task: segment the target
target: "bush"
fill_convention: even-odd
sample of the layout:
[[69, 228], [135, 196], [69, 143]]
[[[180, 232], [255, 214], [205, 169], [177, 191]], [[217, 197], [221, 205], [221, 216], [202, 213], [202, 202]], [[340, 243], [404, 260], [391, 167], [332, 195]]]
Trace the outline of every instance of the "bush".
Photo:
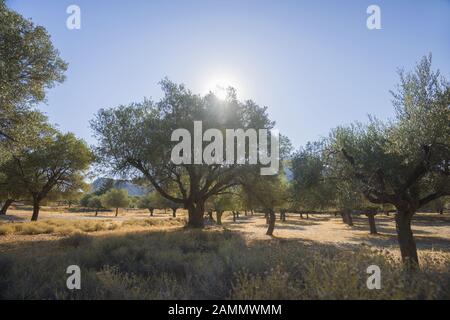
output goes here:
[[0, 227], [0, 236], [5, 235], [6, 235], [10, 234], [14, 232], [14, 228], [9, 225], [5, 224], [1, 224]]

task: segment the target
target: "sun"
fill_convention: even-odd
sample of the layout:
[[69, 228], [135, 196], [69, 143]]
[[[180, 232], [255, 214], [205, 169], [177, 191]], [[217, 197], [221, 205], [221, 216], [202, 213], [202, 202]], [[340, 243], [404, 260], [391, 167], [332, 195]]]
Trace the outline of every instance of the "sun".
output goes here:
[[206, 88], [206, 92], [212, 92], [218, 99], [222, 100], [226, 100], [228, 96], [228, 88], [232, 87], [233, 88], [237, 90], [239, 89], [239, 84], [237, 81], [230, 77], [226, 77], [222, 76], [224, 77], [217, 77], [208, 81], [207, 82]]
[[212, 91], [217, 98], [221, 100], [225, 100], [226, 99], [228, 94], [227, 92], [227, 88], [225, 87], [219, 86], [217, 85], [215, 89], [212, 90]]

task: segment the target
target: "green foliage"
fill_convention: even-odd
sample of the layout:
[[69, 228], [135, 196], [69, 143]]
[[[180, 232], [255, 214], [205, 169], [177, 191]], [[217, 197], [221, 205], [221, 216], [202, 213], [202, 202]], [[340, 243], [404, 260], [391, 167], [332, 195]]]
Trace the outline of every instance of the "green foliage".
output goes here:
[[212, 93], [203, 97], [193, 94], [182, 85], [177, 85], [165, 79], [161, 83], [164, 94], [163, 98], [157, 103], [147, 100], [143, 102], [106, 110], [102, 109], [90, 124], [98, 141], [97, 153], [104, 164], [110, 166], [113, 171], [128, 175], [139, 175], [130, 178], [144, 178], [166, 199], [184, 206], [201, 218], [204, 202], [210, 197], [234, 186], [245, 166], [201, 165], [175, 165], [171, 160], [171, 149], [177, 143], [170, 140], [174, 130], [184, 128], [193, 135], [193, 121], [202, 121], [203, 131], [212, 128], [221, 130], [230, 129], [271, 129], [274, 124], [268, 117], [266, 108], [262, 108], [251, 101], [239, 102], [234, 91], [230, 88], [228, 98], [224, 100], [217, 99]]
[[210, 198], [207, 206], [212, 210], [219, 212], [230, 211], [235, 210], [239, 210], [242, 208], [239, 208], [236, 204], [236, 197], [234, 196], [230, 193], [226, 193], [224, 194], [216, 195]]
[[366, 125], [359, 124], [348, 127], [340, 127], [334, 130], [330, 138], [330, 148], [336, 151], [331, 163], [335, 170], [344, 176], [357, 178], [358, 185], [369, 200], [375, 203], [387, 203], [405, 207], [404, 203], [408, 203], [408, 210], [415, 211], [430, 201], [450, 193], [449, 166], [450, 142], [450, 108], [449, 83], [439, 77], [439, 72], [431, 71], [431, 58], [424, 58], [413, 73], [400, 73], [401, 80], [398, 92], [394, 94], [394, 102], [397, 112], [396, 122], [386, 123], [373, 119]]
[[45, 89], [51, 88], [55, 82], [62, 82], [67, 65], [60, 59], [58, 51], [54, 48], [50, 40], [50, 36], [42, 26], [36, 26], [29, 20], [25, 19], [14, 11], [9, 10], [3, 2], [0, 2], [0, 40], [0, 105], [13, 106], [42, 101], [45, 97]]
[[92, 196], [91, 198], [90, 196], [88, 203], [87, 202], [87, 207], [92, 208], [96, 210], [102, 209], [103, 207], [102, 198], [99, 196]]
[[86, 208], [89, 207], [89, 200], [96, 195], [90, 193], [86, 193], [81, 197], [79, 205]]
[[24, 18], [15, 12], [8, 9], [3, 1], [0, 1], [0, 126], [0, 163], [8, 159], [12, 148], [16, 148], [29, 139], [33, 140], [33, 129], [42, 122], [35, 118], [44, 117], [37, 112], [29, 110], [30, 106], [44, 100], [46, 89], [53, 87], [56, 83], [64, 81], [64, 72], [68, 65], [59, 57], [59, 53], [53, 46], [47, 32], [43, 27], [34, 25], [31, 21]]
[[160, 196], [155, 192], [151, 192], [146, 195], [141, 197], [140, 198], [138, 202], [138, 207], [142, 209], [147, 209], [151, 211], [155, 209], [162, 208], [160, 200], [161, 200]]
[[291, 166], [293, 174], [293, 180], [291, 189], [293, 202], [292, 205], [293, 209], [311, 210], [324, 209], [333, 206], [335, 197], [336, 185], [339, 181], [333, 178], [327, 166], [326, 159], [326, 152], [324, 149], [324, 142], [309, 143], [294, 154], [291, 162]]
[[111, 208], [127, 208], [130, 202], [127, 191], [123, 189], [111, 189], [111, 190], [104, 194], [101, 199], [101, 203], [102, 203], [104, 207]]
[[288, 193], [289, 186], [288, 182], [282, 173], [272, 176], [262, 176], [255, 172], [248, 172], [245, 176], [241, 183], [244, 193], [251, 194], [258, 206], [266, 210], [274, 210], [288, 207], [291, 200], [289, 192]]
[[[0, 171], [4, 173], [7, 177], [6, 186], [15, 192], [24, 195], [38, 206], [45, 198], [54, 199], [69, 197], [87, 187], [83, 179], [83, 175], [92, 161], [92, 154], [84, 141], [78, 139], [71, 133], [63, 134], [53, 131], [43, 133], [39, 139], [39, 143], [29, 147], [21, 153], [14, 154], [12, 159], [4, 163], [0, 167]], [[32, 219], [37, 219], [37, 212]]]

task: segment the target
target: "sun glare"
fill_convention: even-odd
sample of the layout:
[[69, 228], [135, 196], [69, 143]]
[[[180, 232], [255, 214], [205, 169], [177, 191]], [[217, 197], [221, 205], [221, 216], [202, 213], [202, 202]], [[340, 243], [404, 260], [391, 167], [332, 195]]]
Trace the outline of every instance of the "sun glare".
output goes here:
[[228, 92], [228, 87], [232, 87], [238, 91], [239, 91], [239, 84], [235, 81], [228, 77], [223, 77], [219, 78], [219, 77], [214, 79], [207, 82], [206, 88], [206, 92], [212, 92], [217, 98], [221, 100], [225, 100], [227, 98]]
[[227, 91], [226, 87], [216, 86], [217, 87], [213, 90], [212, 91], [217, 98], [221, 100], [225, 100], [227, 97]]

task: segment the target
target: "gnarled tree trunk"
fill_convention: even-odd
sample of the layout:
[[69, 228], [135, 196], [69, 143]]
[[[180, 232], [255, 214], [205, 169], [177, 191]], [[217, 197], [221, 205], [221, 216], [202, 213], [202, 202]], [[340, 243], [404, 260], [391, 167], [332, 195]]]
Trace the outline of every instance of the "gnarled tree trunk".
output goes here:
[[401, 252], [402, 260], [410, 269], [414, 269], [418, 268], [419, 264], [418, 256], [417, 251], [415, 240], [412, 232], [411, 225], [411, 220], [414, 213], [413, 211], [404, 210], [398, 211], [395, 217], [398, 240]]
[[282, 209], [280, 211], [280, 221], [285, 222], [286, 220], [286, 210]]
[[375, 219], [375, 213], [368, 213], [367, 215], [369, 223], [370, 230], [370, 234], [377, 234], [376, 222]]
[[344, 210], [342, 214], [343, 215], [343, 219], [344, 223], [348, 224], [349, 226], [353, 226], [353, 221], [352, 217], [351, 212], [350, 210]]
[[3, 205], [0, 211], [0, 215], [6, 215], [7, 211], [10, 206], [14, 201], [13, 199], [7, 199]]
[[266, 233], [266, 235], [272, 236], [275, 226], [276, 216], [273, 210], [271, 208], [268, 213], [268, 229]]
[[200, 201], [196, 203], [191, 203], [187, 205], [186, 206], [188, 210], [188, 222], [187, 226], [191, 228], [203, 228], [204, 226], [204, 201]]
[[218, 225], [222, 225], [222, 221], [221, 218], [222, 220], [223, 211], [219, 210], [216, 213], [217, 226]]
[[40, 202], [42, 200], [38, 197], [34, 197], [33, 200], [33, 212], [32, 216], [31, 221], [37, 221], [38, 219], [40, 207]]

